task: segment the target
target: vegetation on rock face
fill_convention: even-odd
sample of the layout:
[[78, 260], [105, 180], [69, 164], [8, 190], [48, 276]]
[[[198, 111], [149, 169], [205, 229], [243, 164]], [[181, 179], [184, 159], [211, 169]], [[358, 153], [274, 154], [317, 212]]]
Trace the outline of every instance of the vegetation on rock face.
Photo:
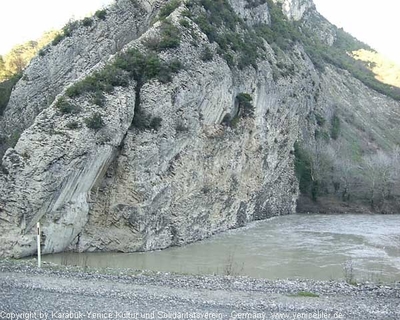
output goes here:
[[190, 9], [190, 14], [187, 14], [199, 27], [206, 35], [211, 43], [215, 42], [219, 45], [218, 52], [227, 62], [230, 67], [237, 66], [240, 70], [251, 65], [257, 69], [257, 59], [261, 56], [261, 52], [265, 49], [262, 39], [249, 27], [245, 23], [234, 11], [227, 0], [216, 1], [208, 0], [191, 0], [186, 4]]
[[266, 3], [268, 1], [266, 0], [247, 0], [247, 5], [246, 3], [245, 8], [252, 8], [257, 7], [261, 5]]
[[270, 44], [275, 44], [283, 50], [289, 49], [293, 44], [298, 43], [302, 44], [307, 54], [319, 70], [323, 71], [326, 63], [330, 64], [348, 71], [356, 78], [372, 89], [389, 96], [396, 100], [400, 100], [400, 89], [383, 83], [377, 80], [374, 73], [370, 70], [367, 62], [358, 61], [349, 54], [354, 51], [362, 49], [370, 49], [367, 45], [359, 41], [341, 29], [336, 29], [336, 39], [331, 47], [320, 40], [314, 32], [300, 22], [290, 22], [283, 14], [281, 8], [271, 0], [267, 0], [270, 11], [271, 21], [270, 25], [261, 24], [255, 27], [258, 36], [262, 37]]
[[364, 49], [372, 50], [368, 46], [352, 37], [352, 36], [341, 29], [336, 29], [336, 39], [332, 46], [322, 43], [311, 30], [302, 27], [302, 33], [300, 33], [300, 41], [302, 42], [307, 53], [317, 68], [324, 71], [324, 63], [328, 63], [342, 69], [349, 71], [351, 75], [359, 80], [369, 87], [396, 100], [400, 100], [400, 89], [391, 86], [381, 82], [375, 78], [375, 74], [370, 69], [368, 63], [360, 60], [356, 60], [350, 53], [357, 50]]
[[104, 126], [104, 122], [100, 113], [96, 112], [90, 117], [85, 119], [85, 123], [88, 128], [92, 129], [97, 130], [103, 127]]
[[270, 25], [260, 23], [252, 28], [248, 27], [240, 17], [235, 13], [227, 0], [214, 1], [210, 0], [191, 0], [186, 4], [190, 10], [185, 15], [191, 18], [207, 36], [211, 43], [216, 42], [219, 47], [218, 52], [227, 62], [230, 67], [236, 67], [242, 69], [250, 65], [257, 69], [256, 60], [263, 56], [264, 40], [271, 45], [276, 45], [284, 51], [290, 49], [295, 43], [301, 43], [316, 67], [323, 71], [326, 63], [347, 70], [355, 77], [371, 88], [400, 101], [400, 89], [383, 83], [375, 79], [375, 75], [368, 67], [367, 63], [355, 59], [347, 53], [360, 49], [370, 48], [368, 46], [352, 37], [341, 29], [336, 29], [336, 40], [332, 46], [323, 43], [314, 32], [300, 22], [293, 22], [288, 20], [283, 13], [280, 5], [271, 0], [248, 1], [246, 7], [251, 8], [267, 2], [269, 7], [271, 21]]
[[140, 87], [149, 80], [156, 78], [162, 82], [170, 82], [172, 74], [178, 72], [182, 67], [179, 61], [175, 60], [168, 63], [161, 60], [156, 54], [150, 53], [144, 54], [136, 49], [131, 49], [119, 55], [112, 64], [107, 66], [102, 70], [91, 75], [69, 87], [66, 92], [66, 95], [71, 98], [76, 97], [85, 93], [94, 93], [100, 100], [102, 92], [112, 92], [115, 86], [125, 87], [129, 85], [131, 79], [135, 80]]
[[72, 103], [68, 101], [63, 97], [61, 97], [56, 103], [56, 108], [63, 114], [79, 113], [79, 108], [75, 105]]
[[160, 19], [164, 19], [170, 15], [176, 8], [178, 8], [181, 3], [181, 1], [179, 0], [171, 0], [171, 1], [167, 3], [164, 7], [161, 8], [158, 15]]
[[252, 99], [253, 100], [250, 94], [246, 93], [239, 93], [236, 98], [238, 102], [239, 109], [239, 113], [240, 113], [245, 117], [252, 116], [254, 112], [254, 107], [252, 103]]
[[146, 45], [149, 49], [154, 50], [158, 52], [179, 47], [181, 39], [180, 37], [180, 33], [179, 29], [175, 26], [168, 20], [164, 20], [161, 25], [160, 29], [161, 37], [155, 37], [147, 40]]
[[113, 91], [114, 87], [119, 86], [126, 87], [129, 83], [129, 79], [128, 75], [124, 70], [119, 68], [114, 65], [109, 65], [99, 72], [97, 72], [76, 83], [72, 86], [67, 89], [66, 94], [67, 96], [72, 98], [80, 95], [87, 92], [91, 92], [97, 94], [104, 92], [109, 92]]
[[72, 32], [79, 27], [79, 21], [71, 20], [66, 24], [53, 40], [52, 43], [53, 46], [55, 46], [67, 37], [68, 37], [72, 36]]
[[[156, 79], [162, 83], [166, 83], [172, 80], [172, 75], [183, 68], [182, 64], [177, 60], [173, 60], [166, 62], [160, 59], [157, 54], [150, 52], [143, 53], [136, 49], [131, 49], [118, 55], [112, 64], [108, 65], [100, 71], [93, 74], [74, 84], [66, 90], [67, 97], [74, 98], [84, 94], [90, 93], [92, 96], [92, 102], [100, 106], [104, 106], [105, 98], [103, 92], [111, 93], [116, 86], [124, 87], [128, 86], [132, 78], [136, 83], [136, 96], [135, 115], [132, 124], [133, 127], [140, 129], [153, 129], [157, 130], [161, 125], [161, 118], [156, 117], [152, 118], [140, 110], [140, 91], [143, 85], [148, 81], [152, 79]], [[58, 108], [64, 113], [70, 112], [69, 102], [62, 98], [57, 104]], [[95, 118], [86, 123], [89, 128], [98, 129], [95, 125], [100, 123], [99, 119]]]
[[72, 130], [77, 129], [79, 127], [79, 123], [76, 121], [71, 121], [66, 124], [67, 128], [68, 128]]
[[[185, 2], [173, 0], [160, 9], [158, 16], [160, 20], [159, 35], [144, 42], [146, 53], [134, 48], [118, 54], [111, 64], [69, 87], [66, 91], [66, 96], [58, 100], [55, 106], [61, 114], [77, 113], [81, 110], [71, 100], [87, 93], [92, 103], [101, 107], [105, 104], [106, 98], [105, 93], [111, 93], [115, 87], [126, 87], [134, 82], [136, 97], [135, 114], [132, 124], [133, 128], [158, 130], [162, 124], [162, 118], [148, 114], [140, 109], [140, 91], [144, 84], [153, 79], [166, 83], [172, 80], [173, 74], [184, 68], [178, 60], [164, 61], [157, 53], [180, 47], [184, 34], [190, 34], [193, 38], [192, 44], [196, 44], [194, 22], [213, 45], [205, 45], [200, 54], [200, 59], [205, 62], [213, 60], [214, 53], [225, 59], [230, 68], [243, 69], [249, 67], [257, 68], [257, 60], [265, 59], [267, 52], [264, 43], [270, 44], [277, 57], [285, 52], [291, 51], [294, 45], [301, 44], [317, 69], [323, 73], [327, 64], [344, 69], [368, 86], [395, 99], [400, 100], [400, 89], [379, 82], [371, 71], [370, 60], [358, 61], [348, 53], [370, 48], [340, 29], [336, 29], [336, 38], [332, 46], [326, 44], [302, 22], [292, 22], [287, 19], [278, 4], [271, 0], [247, 0], [246, 9], [254, 8], [268, 2], [271, 24], [260, 24], [250, 27], [235, 13], [228, 0], [190, 0]], [[336, 113], [328, 116], [317, 113], [312, 113], [310, 119], [311, 124], [317, 126], [314, 132], [315, 145], [308, 146], [298, 143], [294, 144], [295, 170], [302, 194], [316, 200], [322, 195], [333, 194], [343, 201], [358, 199], [368, 203], [375, 208], [382, 208], [386, 201], [394, 197], [392, 190], [395, 186], [400, 188], [400, 157], [397, 151], [386, 154], [364, 155], [359, 152], [357, 161], [349, 157], [341, 157], [339, 153], [345, 118]], [[0, 81], [6, 80], [0, 83], [0, 116], [7, 105], [13, 87], [20, 77], [20, 72], [24, 69], [31, 58], [46, 41], [30, 42], [20, 47], [14, 48], [10, 54], [0, 58]], [[241, 92], [236, 97], [238, 111], [236, 115], [227, 114], [221, 122], [234, 127], [242, 117], [252, 117], [254, 112], [253, 100], [250, 94]], [[45, 39], [56, 45], [80, 26], [90, 27], [97, 19], [106, 20], [106, 10], [101, 10], [96, 12], [94, 17], [68, 23], [56, 37], [54, 32]], [[278, 59], [278, 63], [270, 61], [275, 81], [280, 77], [293, 76], [296, 72], [296, 66]], [[100, 113], [96, 112], [84, 121], [88, 128], [97, 130], [105, 125]], [[188, 6], [176, 26], [168, 16], [182, 4]], [[66, 126], [71, 130], [80, 127], [77, 121], [71, 121]], [[188, 131], [187, 127], [178, 124], [176, 131]], [[45, 56], [47, 51], [43, 49], [38, 55]], [[314, 96], [315, 103], [319, 97]]]
[[206, 46], [203, 50], [200, 57], [202, 61], [207, 62], [207, 61], [211, 61], [213, 58], [213, 54], [209, 46]]
[[10, 96], [13, 88], [18, 81], [21, 77], [21, 74], [17, 74], [15, 75], [9, 79], [2, 82], [0, 82], [0, 116], [4, 114], [3, 113], [9, 101]]
[[93, 22], [92, 18], [89, 17], [85, 17], [82, 21], [82, 25], [87, 27], [92, 26]]
[[161, 127], [162, 119], [159, 117], [156, 117], [152, 118], [149, 125], [151, 129], [157, 130]]
[[[295, 172], [299, 182], [299, 186], [300, 192], [306, 195], [312, 194], [311, 193], [313, 186], [312, 166], [311, 161], [311, 156], [306, 150], [302, 148], [297, 141], [294, 146], [295, 163]], [[316, 200], [316, 190], [314, 190], [314, 194], [313, 199]]]
[[101, 20], [105, 20], [106, 18], [107, 13], [106, 10], [99, 10], [95, 12], [95, 16]]
[[340, 119], [337, 114], [333, 114], [335, 115], [332, 117], [331, 126], [332, 124], [330, 135], [332, 139], [337, 140], [339, 136], [340, 132]]

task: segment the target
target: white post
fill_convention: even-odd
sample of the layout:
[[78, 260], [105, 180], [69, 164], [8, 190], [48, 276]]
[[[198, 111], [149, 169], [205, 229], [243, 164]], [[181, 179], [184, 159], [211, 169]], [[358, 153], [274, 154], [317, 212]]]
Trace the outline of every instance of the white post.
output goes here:
[[41, 244], [40, 226], [40, 222], [37, 222], [37, 247], [38, 263], [38, 268], [41, 268]]

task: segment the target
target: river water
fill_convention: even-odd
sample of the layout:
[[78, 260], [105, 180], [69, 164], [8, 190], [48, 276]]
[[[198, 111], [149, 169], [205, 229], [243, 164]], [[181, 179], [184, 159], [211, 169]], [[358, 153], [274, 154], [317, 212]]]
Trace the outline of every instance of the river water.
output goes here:
[[219, 274], [246, 275], [259, 278], [275, 279], [280, 278], [286, 279], [305, 278], [324, 280], [337, 279], [372, 281], [400, 281], [400, 215], [311, 215], [289, 215], [252, 223], [246, 227], [219, 234], [200, 242], [180, 247], [169, 248], [165, 250], [142, 253], [91, 253], [85, 254], [67, 253], [44, 256], [42, 260], [60, 264], [100, 267], [129, 268], [147, 270], [196, 274]]

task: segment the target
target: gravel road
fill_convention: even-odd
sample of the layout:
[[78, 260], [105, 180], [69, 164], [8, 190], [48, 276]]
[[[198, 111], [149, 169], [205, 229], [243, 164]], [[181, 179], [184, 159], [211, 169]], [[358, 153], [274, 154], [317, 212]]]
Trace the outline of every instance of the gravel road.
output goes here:
[[400, 283], [394, 283], [389, 285], [365, 284], [354, 286], [343, 282], [302, 280], [267, 280], [244, 277], [218, 276], [200, 276], [142, 272], [131, 270], [84, 270], [73, 267], [58, 267], [47, 265], [38, 270], [31, 261], [20, 262], [1, 260], [0, 265], [0, 319], [183, 319], [356, 319], [400, 319]]

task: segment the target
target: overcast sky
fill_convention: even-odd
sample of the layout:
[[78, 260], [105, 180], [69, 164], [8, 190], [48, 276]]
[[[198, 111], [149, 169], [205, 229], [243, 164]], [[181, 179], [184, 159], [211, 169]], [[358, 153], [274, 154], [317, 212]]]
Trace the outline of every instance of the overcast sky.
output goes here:
[[[374, 48], [400, 63], [400, 42], [396, 33], [400, 30], [400, 0], [314, 0], [318, 10], [333, 23], [349, 32]], [[60, 29], [72, 17], [78, 19], [82, 18], [85, 14], [92, 13], [106, 5], [115, 1], [113, 0], [3, 0], [1, 5], [2, 9], [2, 17], [0, 21], [0, 54], [5, 54], [14, 45], [39, 38], [43, 32], [53, 28]]]
[[314, 0], [318, 10], [322, 14], [330, 21], [339, 27], [343, 27], [347, 31], [360, 40], [368, 44], [375, 49], [392, 59], [400, 63], [400, 43], [398, 33], [400, 30], [400, 0]]
[[14, 45], [39, 38], [44, 32], [53, 29], [61, 29], [71, 18], [80, 19], [89, 13], [93, 13], [104, 6], [113, 2], [115, 0], [1, 0], [2, 16], [0, 20], [0, 54], [6, 54]]

